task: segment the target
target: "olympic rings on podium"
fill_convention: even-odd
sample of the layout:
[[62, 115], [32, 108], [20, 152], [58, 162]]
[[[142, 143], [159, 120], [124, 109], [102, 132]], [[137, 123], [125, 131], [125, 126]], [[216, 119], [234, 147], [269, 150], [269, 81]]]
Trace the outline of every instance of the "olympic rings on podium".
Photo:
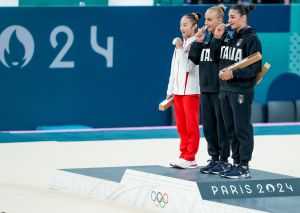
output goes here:
[[159, 207], [164, 208], [168, 202], [168, 194], [160, 192], [152, 191], [151, 194], [151, 199], [154, 203], [156, 207], [157, 207], [161, 206]]

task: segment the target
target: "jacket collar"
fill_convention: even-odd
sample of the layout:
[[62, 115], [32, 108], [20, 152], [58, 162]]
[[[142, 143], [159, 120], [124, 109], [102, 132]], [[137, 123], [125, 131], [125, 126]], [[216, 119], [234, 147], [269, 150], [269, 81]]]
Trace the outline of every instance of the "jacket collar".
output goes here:
[[193, 36], [187, 39], [184, 39], [183, 49], [184, 48], [185, 48], [191, 45], [192, 42], [195, 41], [195, 36]]
[[193, 36], [187, 39], [184, 39], [184, 42], [183, 47], [184, 51], [189, 51], [191, 45], [194, 40], [195, 42], [195, 36]]

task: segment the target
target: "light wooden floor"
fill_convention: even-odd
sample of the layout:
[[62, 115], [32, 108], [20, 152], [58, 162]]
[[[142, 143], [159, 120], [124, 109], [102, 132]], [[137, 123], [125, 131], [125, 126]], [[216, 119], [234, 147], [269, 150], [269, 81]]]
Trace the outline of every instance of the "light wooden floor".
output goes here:
[[[37, 213], [70, 212], [74, 213], [85, 212], [93, 213], [106, 212], [118, 213], [135, 212], [150, 212], [148, 211], [133, 207], [96, 199], [49, 189], [47, 187], [54, 171], [58, 169], [69, 168], [103, 167], [110, 166], [156, 165], [168, 166], [169, 161], [175, 159], [178, 155], [178, 139], [148, 139], [146, 140], [125, 140], [81, 142], [43, 142], [21, 143], [0, 143], [0, 212], [13, 213]], [[300, 135], [281, 135], [279, 136], [256, 136], [253, 158], [250, 164], [251, 168], [300, 177]], [[208, 157], [206, 150], [206, 143], [205, 139], [201, 138], [200, 147], [197, 156], [197, 160], [200, 165], [204, 165]]]

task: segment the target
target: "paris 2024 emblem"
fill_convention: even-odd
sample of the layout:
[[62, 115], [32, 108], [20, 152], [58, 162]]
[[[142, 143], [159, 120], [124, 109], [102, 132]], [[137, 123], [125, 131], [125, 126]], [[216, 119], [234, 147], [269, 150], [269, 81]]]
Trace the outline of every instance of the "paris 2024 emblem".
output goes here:
[[31, 34], [27, 29], [22, 26], [18, 25], [13, 25], [4, 29], [0, 35], [0, 60], [2, 64], [6, 67], [10, 69], [20, 69], [26, 66], [31, 60], [34, 53], [34, 42], [33, 38]]

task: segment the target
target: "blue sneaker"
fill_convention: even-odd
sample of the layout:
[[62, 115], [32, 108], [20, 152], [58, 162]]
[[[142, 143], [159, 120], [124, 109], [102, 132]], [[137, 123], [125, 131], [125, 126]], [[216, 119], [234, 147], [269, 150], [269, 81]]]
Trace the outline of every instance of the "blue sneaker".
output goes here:
[[249, 167], [238, 165], [240, 166], [235, 167], [231, 170], [227, 172], [223, 175], [223, 177], [233, 179], [246, 179], [251, 178]]
[[235, 169], [237, 166], [238, 168], [238, 164], [233, 164], [233, 165], [230, 163], [228, 163], [228, 169], [223, 171], [219, 172], [219, 175], [222, 177], [224, 177], [226, 173], [231, 171]]
[[229, 170], [231, 166], [232, 165], [227, 162], [221, 161], [219, 161], [214, 167], [210, 169], [210, 173], [219, 175], [221, 173], [225, 172]]
[[217, 161], [210, 160], [206, 161], [209, 162], [208, 165], [205, 166], [200, 169], [201, 174], [202, 173], [209, 174], [210, 173], [210, 169], [217, 165]]

